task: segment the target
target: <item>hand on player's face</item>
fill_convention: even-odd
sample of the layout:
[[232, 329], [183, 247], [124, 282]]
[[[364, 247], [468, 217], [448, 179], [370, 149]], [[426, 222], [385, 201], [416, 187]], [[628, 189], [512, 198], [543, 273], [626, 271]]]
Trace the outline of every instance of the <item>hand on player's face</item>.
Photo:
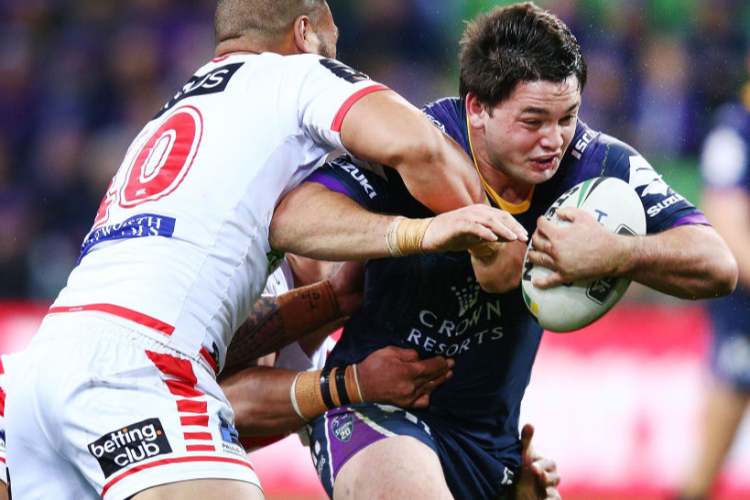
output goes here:
[[532, 237], [534, 249], [529, 252], [529, 261], [536, 265], [540, 265], [556, 271], [543, 278], [534, 281], [534, 285], [543, 289], [564, 283], [593, 280], [618, 275], [625, 259], [622, 246], [618, 243], [624, 240], [605, 229], [589, 212], [573, 207], [556, 210], [557, 216], [572, 223], [564, 226], [558, 226], [543, 217], [538, 218], [537, 229]]
[[476, 204], [439, 215], [429, 224], [422, 243], [422, 249], [427, 252], [461, 251], [475, 246], [483, 241], [520, 241], [524, 242], [528, 240], [528, 234], [521, 224], [514, 219], [512, 215], [505, 211], [493, 208], [487, 205]]

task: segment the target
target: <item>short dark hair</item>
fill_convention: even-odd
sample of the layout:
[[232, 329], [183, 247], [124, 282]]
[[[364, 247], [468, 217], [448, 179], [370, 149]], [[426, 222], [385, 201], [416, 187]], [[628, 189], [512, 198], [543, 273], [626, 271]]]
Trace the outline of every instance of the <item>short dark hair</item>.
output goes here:
[[518, 83], [540, 81], [559, 83], [574, 75], [578, 77], [579, 89], [583, 90], [587, 77], [587, 68], [578, 43], [566, 25], [554, 15], [530, 2], [503, 7], [497, 7], [468, 23], [461, 41], [459, 93], [464, 100], [471, 91], [485, 106], [494, 107], [509, 97]]
[[258, 36], [273, 40], [285, 36], [288, 30], [298, 16], [307, 15], [315, 20], [319, 14], [327, 8], [326, 0], [218, 0], [216, 9], [214, 23], [216, 43], [239, 37], [252, 32]]

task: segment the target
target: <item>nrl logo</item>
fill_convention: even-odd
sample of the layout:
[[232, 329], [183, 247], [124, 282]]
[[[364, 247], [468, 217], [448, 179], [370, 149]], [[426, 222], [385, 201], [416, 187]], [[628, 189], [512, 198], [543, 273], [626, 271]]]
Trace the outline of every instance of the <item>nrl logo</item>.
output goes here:
[[350, 415], [335, 416], [331, 424], [331, 429], [335, 437], [342, 442], [348, 442], [351, 438], [353, 434], [353, 417]]

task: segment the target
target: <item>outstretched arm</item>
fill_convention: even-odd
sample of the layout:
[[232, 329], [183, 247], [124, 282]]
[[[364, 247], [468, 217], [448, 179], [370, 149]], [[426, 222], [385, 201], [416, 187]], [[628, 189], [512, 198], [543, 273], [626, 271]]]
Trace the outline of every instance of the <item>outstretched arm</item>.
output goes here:
[[[287, 195], [275, 211], [270, 230], [270, 243], [274, 249], [320, 259], [341, 261], [390, 257], [387, 234], [397, 216], [370, 212], [345, 195], [330, 190], [321, 184], [310, 182], [300, 186]], [[483, 241], [526, 241], [526, 230], [508, 213], [485, 205], [477, 204], [439, 215], [432, 219], [415, 219], [426, 223], [419, 228], [426, 229], [419, 240], [420, 246], [410, 253], [452, 251], [465, 250]], [[409, 229], [408, 225], [398, 226], [402, 229]]]
[[700, 225], [686, 225], [672, 228], [657, 234], [642, 236], [615, 235], [604, 228], [588, 212], [572, 207], [557, 210], [557, 216], [573, 223], [567, 226], [557, 226], [543, 217], [539, 217], [537, 230], [532, 238], [535, 250], [529, 256], [530, 262], [556, 270], [545, 278], [533, 282], [536, 287], [545, 288], [573, 281], [587, 281], [608, 276], [625, 276], [661, 292], [684, 299], [711, 298], [731, 293], [737, 283], [737, 264], [727, 245], [712, 227]]
[[[424, 408], [428, 406], [431, 393], [452, 374], [453, 361], [440, 357], [421, 360], [415, 351], [390, 346], [374, 352], [356, 366], [359, 388], [355, 393], [361, 392], [363, 401], [388, 403], [407, 408]], [[279, 368], [261, 367], [251, 367], [221, 381], [220, 385], [235, 411], [235, 424], [242, 435], [260, 436], [281, 434], [294, 431], [306, 423], [292, 403], [292, 386], [298, 376], [297, 372]], [[319, 416], [325, 409], [325, 403], [320, 399], [316, 402], [319, 411], [312, 410], [310, 406], [302, 406], [300, 410], [307, 420]], [[306, 373], [319, 379], [320, 371]], [[349, 394], [353, 402], [358, 400], [359, 394]]]
[[435, 213], [440, 213], [476, 203], [486, 203], [486, 197], [479, 178], [469, 157], [455, 142], [434, 126], [424, 114], [393, 91], [381, 91], [369, 94], [358, 100], [348, 112], [342, 124], [341, 139], [345, 147], [359, 159], [391, 166], [399, 172], [411, 194]]
[[513, 500], [560, 500], [561, 497], [557, 489], [560, 479], [555, 462], [536, 453], [531, 444], [534, 432], [534, 427], [527, 423], [522, 430], [521, 438], [522, 446], [521, 469], [514, 488]]

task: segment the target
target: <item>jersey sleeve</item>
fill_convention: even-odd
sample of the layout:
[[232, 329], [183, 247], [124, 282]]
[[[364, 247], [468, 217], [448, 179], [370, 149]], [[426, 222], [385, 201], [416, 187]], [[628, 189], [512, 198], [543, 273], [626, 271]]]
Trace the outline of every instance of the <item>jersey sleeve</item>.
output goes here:
[[298, 118], [301, 126], [315, 142], [326, 144], [336, 149], [346, 151], [340, 139], [341, 127], [346, 114], [357, 101], [369, 93], [382, 90], [388, 90], [385, 86], [373, 81], [367, 76], [338, 61], [313, 55], [288, 56], [295, 64], [287, 74], [286, 83], [291, 87], [288, 91], [290, 97], [298, 99]]
[[356, 161], [348, 156], [341, 156], [324, 165], [309, 177], [306, 182], [315, 182], [323, 185], [331, 190], [345, 195], [352, 199], [362, 206], [372, 211], [379, 212], [387, 212], [389, 204], [388, 198], [387, 181], [372, 169], [377, 168], [364, 162]]
[[657, 233], [680, 225], [700, 224], [709, 225], [708, 221], [700, 210], [688, 200], [672, 189], [654, 169], [647, 160], [631, 147], [608, 136], [603, 136], [603, 143], [606, 147], [600, 149], [599, 153], [604, 155], [602, 162], [602, 175], [621, 178], [629, 183], [633, 187], [640, 198], [646, 214], [647, 234]]

